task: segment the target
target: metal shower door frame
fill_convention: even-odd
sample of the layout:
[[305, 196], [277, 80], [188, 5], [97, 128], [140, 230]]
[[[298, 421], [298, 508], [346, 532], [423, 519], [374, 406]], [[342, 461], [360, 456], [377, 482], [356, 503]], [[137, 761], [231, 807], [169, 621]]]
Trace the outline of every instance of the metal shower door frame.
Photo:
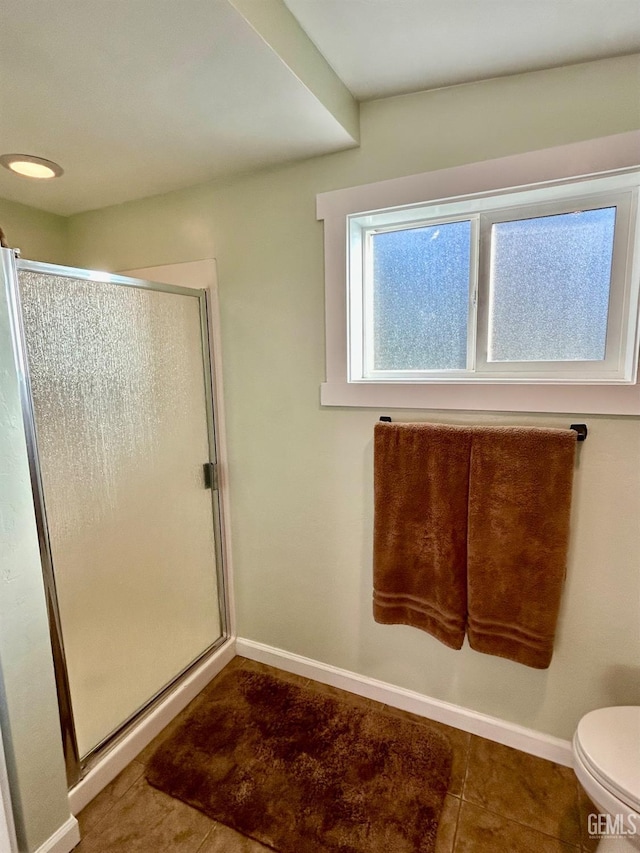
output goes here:
[[158, 704], [186, 675], [224, 643], [230, 637], [222, 539], [222, 521], [219, 492], [216, 481], [212, 483], [211, 492], [215, 547], [215, 563], [221, 636], [184, 668], [84, 756], [80, 755], [76, 734], [55, 577], [38, 448], [37, 435], [19, 290], [19, 272], [23, 271], [104, 283], [190, 297], [198, 300], [200, 321], [206, 415], [210, 463], [217, 464], [218, 448], [211, 365], [212, 349], [209, 331], [210, 306], [207, 291], [148, 281], [118, 275], [21, 259], [13, 249], [0, 249], [0, 268], [4, 278], [9, 308], [13, 351], [19, 382], [23, 422], [25, 434], [50, 631], [62, 737], [68, 785], [72, 788], [112, 744], [128, 731], [132, 724]]

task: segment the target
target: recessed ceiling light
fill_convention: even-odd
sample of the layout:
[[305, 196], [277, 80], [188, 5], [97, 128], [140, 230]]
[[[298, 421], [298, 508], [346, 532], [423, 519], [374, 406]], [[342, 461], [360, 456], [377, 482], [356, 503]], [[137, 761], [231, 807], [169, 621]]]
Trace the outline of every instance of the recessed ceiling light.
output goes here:
[[22, 176], [38, 179], [51, 179], [59, 176], [63, 174], [63, 169], [57, 163], [36, 156], [20, 154], [5, 154], [0, 156], [0, 165]]

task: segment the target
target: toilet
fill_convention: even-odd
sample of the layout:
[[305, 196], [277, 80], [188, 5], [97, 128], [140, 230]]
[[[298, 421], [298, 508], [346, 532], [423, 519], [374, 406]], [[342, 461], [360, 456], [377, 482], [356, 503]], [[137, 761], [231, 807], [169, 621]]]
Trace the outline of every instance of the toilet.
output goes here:
[[579, 723], [573, 739], [574, 770], [583, 788], [602, 816], [589, 818], [589, 832], [601, 838], [597, 853], [629, 853], [640, 850], [640, 706], [621, 706], [595, 710], [585, 715]]

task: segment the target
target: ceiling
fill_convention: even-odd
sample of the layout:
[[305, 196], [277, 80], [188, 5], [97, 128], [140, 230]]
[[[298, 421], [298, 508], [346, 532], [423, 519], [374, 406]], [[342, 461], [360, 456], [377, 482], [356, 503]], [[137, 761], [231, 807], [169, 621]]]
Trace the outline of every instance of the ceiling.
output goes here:
[[344, 149], [358, 144], [358, 101], [416, 91], [490, 77], [640, 51], [640, 0], [285, 0], [206, 0], [9, 0], [4, 0], [0, 42], [0, 152], [37, 155], [62, 164], [64, 176], [49, 182], [37, 182], [0, 170], [0, 196], [64, 215], [152, 195], [291, 160]]
[[359, 100], [379, 98], [506, 75], [632, 53], [640, 51], [640, 0], [284, 0], [303, 28], [342, 80]]

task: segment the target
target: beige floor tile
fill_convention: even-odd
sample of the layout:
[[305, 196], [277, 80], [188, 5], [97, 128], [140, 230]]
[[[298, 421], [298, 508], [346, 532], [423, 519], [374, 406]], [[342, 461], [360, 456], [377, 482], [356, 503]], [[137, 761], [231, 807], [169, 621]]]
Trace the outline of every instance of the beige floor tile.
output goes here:
[[122, 797], [144, 773], [144, 765], [134, 760], [82, 810], [77, 816], [83, 838], [110, 810], [118, 799]]
[[451, 776], [448, 792], [453, 795], [458, 797], [462, 795], [463, 784], [466, 770], [468, 753], [471, 736], [468, 732], [430, 720], [412, 713], [385, 705], [385, 713], [414, 722], [422, 726], [431, 728], [446, 736], [451, 744], [453, 751], [453, 760]]
[[272, 853], [271, 849], [264, 846], [258, 842], [243, 835], [224, 825], [218, 823], [214, 827], [198, 851], [198, 853], [264, 853], [264, 851], [268, 851]]
[[455, 834], [461, 803], [460, 799], [449, 794], [445, 798], [443, 809], [439, 822], [435, 853], [452, 853], [454, 846]]
[[599, 841], [597, 837], [591, 838], [589, 832], [589, 814], [598, 814], [598, 810], [584, 791], [576, 778], [576, 783], [578, 787], [578, 794], [580, 815], [581, 833], [581, 841], [583, 850], [589, 853], [596, 851]]
[[124, 796], [117, 800], [108, 812], [89, 832], [73, 853], [196, 853], [214, 824], [209, 818], [179, 801], [150, 787], [141, 777]]
[[571, 769], [475, 736], [471, 740], [467, 773], [463, 793], [464, 800], [571, 844], [579, 845], [581, 838], [577, 788], [574, 774]]
[[144, 778], [144, 766], [155, 750], [215, 687], [216, 681], [230, 671], [264, 672], [303, 686], [309, 686], [319, 694], [332, 695], [357, 707], [369, 709], [410, 721], [443, 734], [449, 739], [453, 749], [452, 777], [439, 826], [436, 853], [578, 853], [581, 844], [586, 853], [595, 850], [595, 842], [588, 837], [587, 816], [593, 808], [571, 770], [409, 713], [242, 658], [236, 658], [221, 673], [79, 816], [83, 839], [76, 853], [264, 853], [268, 848], [210, 819], [179, 801], [151, 788]]
[[580, 847], [567, 844], [537, 831], [463, 801], [461, 808], [453, 853], [578, 853]]

